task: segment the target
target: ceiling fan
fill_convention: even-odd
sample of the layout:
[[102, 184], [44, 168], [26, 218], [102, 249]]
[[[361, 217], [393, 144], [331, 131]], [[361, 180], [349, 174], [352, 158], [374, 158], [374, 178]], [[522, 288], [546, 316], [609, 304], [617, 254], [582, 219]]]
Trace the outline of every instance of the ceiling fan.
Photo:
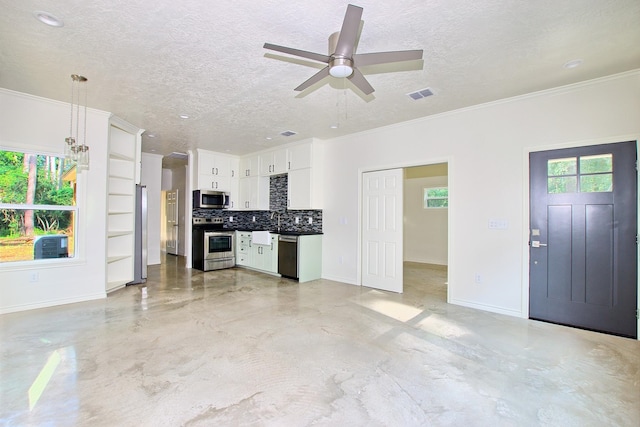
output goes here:
[[340, 32], [332, 34], [329, 38], [329, 55], [322, 54], [266, 43], [264, 44], [264, 48], [297, 56], [329, 64], [325, 67], [294, 89], [300, 92], [330, 75], [339, 78], [347, 78], [366, 95], [372, 94], [374, 89], [357, 67], [422, 59], [423, 50], [415, 50], [380, 52], [361, 54], [355, 54], [355, 45], [358, 35], [363, 8], [349, 4], [345, 16]]

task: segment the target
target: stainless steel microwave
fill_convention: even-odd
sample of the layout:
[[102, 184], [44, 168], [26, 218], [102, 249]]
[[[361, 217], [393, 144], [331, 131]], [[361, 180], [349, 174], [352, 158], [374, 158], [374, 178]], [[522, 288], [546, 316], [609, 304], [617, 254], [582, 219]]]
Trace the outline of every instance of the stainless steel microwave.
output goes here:
[[223, 209], [227, 209], [229, 206], [230, 198], [230, 194], [226, 192], [207, 190], [193, 190], [193, 208]]

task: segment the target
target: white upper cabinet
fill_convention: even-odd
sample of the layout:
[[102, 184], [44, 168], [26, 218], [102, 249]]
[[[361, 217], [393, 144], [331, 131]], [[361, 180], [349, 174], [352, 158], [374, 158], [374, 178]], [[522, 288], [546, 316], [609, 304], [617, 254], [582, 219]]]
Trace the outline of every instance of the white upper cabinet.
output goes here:
[[287, 209], [322, 209], [322, 199], [323, 195], [322, 186], [322, 172], [323, 154], [322, 145], [317, 141], [313, 140], [289, 147], [288, 192]]
[[260, 171], [261, 175], [266, 176], [281, 174], [286, 173], [288, 169], [288, 149], [284, 148], [261, 153], [260, 156], [261, 169]]
[[240, 158], [240, 178], [248, 177], [253, 176], [260, 176], [260, 155], [250, 155]]
[[204, 150], [198, 149], [198, 173], [200, 174], [218, 176], [225, 176], [232, 177], [231, 156]]
[[269, 178], [257, 176], [259, 177], [251, 177], [241, 178], [239, 181], [240, 202], [237, 210], [269, 210]]
[[238, 176], [239, 161], [236, 157], [210, 151], [197, 149], [198, 156], [197, 158], [198, 180], [196, 188], [201, 189], [206, 189], [231, 192], [237, 185], [236, 181]]
[[294, 170], [312, 167], [313, 149], [312, 142], [306, 142], [296, 145], [292, 146], [288, 148], [288, 161], [287, 170]]

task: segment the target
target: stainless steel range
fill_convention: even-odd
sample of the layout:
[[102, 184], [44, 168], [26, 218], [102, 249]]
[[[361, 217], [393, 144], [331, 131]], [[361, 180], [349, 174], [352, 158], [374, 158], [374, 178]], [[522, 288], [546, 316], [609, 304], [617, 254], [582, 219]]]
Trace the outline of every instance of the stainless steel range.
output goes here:
[[235, 256], [234, 231], [227, 231], [223, 230], [223, 218], [193, 218], [192, 253], [193, 267], [200, 270], [207, 271], [235, 267]]

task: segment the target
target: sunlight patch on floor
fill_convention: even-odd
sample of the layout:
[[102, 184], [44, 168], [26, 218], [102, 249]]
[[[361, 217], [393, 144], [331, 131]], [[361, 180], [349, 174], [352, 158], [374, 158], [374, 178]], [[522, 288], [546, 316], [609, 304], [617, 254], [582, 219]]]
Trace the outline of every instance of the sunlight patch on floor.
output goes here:
[[55, 372], [62, 359], [59, 350], [55, 350], [49, 357], [47, 361], [34, 381], [28, 391], [29, 405], [30, 411], [34, 408]]
[[402, 322], [407, 322], [412, 319], [421, 314], [423, 310], [418, 308], [395, 301], [390, 300], [383, 292], [373, 290], [366, 293], [357, 304], [399, 321]]

